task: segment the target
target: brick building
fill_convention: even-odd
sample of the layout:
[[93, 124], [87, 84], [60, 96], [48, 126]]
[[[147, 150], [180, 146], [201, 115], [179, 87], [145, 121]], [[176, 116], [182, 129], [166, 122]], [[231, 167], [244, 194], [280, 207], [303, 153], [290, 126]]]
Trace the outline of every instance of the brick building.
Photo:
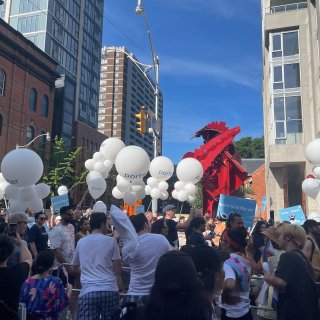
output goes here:
[[[11, 150], [17, 145], [25, 145], [38, 135], [49, 132], [51, 133], [53, 113], [55, 80], [60, 76], [56, 71], [57, 63], [22, 35], [1, 19], [0, 20], [0, 160]], [[32, 147], [36, 148], [40, 148], [49, 150], [49, 146], [45, 146], [46, 138], [44, 135], [41, 139], [37, 140]]]
[[[244, 186], [248, 189], [253, 191], [253, 194], [247, 195], [249, 197], [257, 201], [257, 206], [259, 211], [260, 209], [263, 197], [266, 196], [265, 170], [265, 159], [242, 159], [242, 166], [245, 168], [249, 175], [249, 178], [244, 182]], [[261, 217], [265, 219], [268, 219], [266, 207]], [[258, 211], [258, 216], [260, 212]]]

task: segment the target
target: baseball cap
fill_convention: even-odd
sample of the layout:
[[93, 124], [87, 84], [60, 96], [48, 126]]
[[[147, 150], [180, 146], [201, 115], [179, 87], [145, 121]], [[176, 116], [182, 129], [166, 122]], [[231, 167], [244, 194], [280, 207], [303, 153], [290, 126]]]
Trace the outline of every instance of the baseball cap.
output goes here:
[[163, 213], [167, 213], [166, 212], [171, 210], [175, 210], [175, 206], [173, 205], [167, 205], [163, 207]]
[[9, 222], [9, 224], [13, 223], [17, 223], [22, 222], [28, 223], [28, 215], [22, 212], [15, 212], [17, 213], [13, 213], [9, 214], [8, 224]]

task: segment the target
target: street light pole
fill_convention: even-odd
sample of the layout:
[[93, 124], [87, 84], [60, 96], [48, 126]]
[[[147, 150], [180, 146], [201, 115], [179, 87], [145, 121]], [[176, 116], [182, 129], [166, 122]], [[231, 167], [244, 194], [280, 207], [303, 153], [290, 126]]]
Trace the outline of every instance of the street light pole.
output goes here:
[[[136, 14], [143, 16], [146, 26], [148, 34], [149, 42], [152, 55], [153, 65], [154, 70], [155, 74], [155, 86], [154, 90], [155, 98], [155, 123], [153, 127], [148, 129], [153, 134], [154, 154], [154, 159], [158, 154], [158, 139], [160, 136], [161, 127], [159, 131], [157, 130], [158, 126], [158, 120], [159, 98], [159, 58], [156, 54], [154, 48], [148, 21], [142, 6], [142, 0], [138, 0], [137, 6], [135, 10]], [[153, 198], [152, 203], [152, 210], [153, 216], [157, 216], [157, 200]]]
[[49, 143], [51, 139], [50, 134], [48, 131], [47, 133], [43, 134], [41, 134], [37, 136], [27, 144], [23, 146], [18, 146], [20, 145], [16, 144], [16, 149], [23, 148], [28, 148], [34, 141], [40, 137], [45, 136], [46, 136], [46, 139]]

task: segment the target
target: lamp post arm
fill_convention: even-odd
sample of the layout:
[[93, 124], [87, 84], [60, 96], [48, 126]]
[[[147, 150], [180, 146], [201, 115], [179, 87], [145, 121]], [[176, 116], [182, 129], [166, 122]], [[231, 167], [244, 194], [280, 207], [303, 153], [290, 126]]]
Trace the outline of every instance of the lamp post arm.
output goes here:
[[17, 143], [16, 148], [16, 149], [23, 148], [27, 148], [37, 139], [42, 136], [46, 136], [46, 139], [49, 143], [50, 139], [50, 133], [48, 132], [44, 134], [41, 134], [37, 136], [27, 144], [23, 146], [19, 146]]

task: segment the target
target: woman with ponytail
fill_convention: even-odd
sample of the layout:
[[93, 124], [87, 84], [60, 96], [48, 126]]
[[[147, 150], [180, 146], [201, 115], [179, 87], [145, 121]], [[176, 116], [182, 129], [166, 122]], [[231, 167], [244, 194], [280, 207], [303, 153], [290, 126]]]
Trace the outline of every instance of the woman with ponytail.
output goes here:
[[72, 286], [69, 284], [67, 289], [64, 288], [61, 280], [57, 277], [50, 275], [49, 273], [54, 261], [54, 253], [50, 250], [46, 250], [39, 252], [32, 268], [34, 275], [26, 280], [22, 287], [20, 301], [26, 305], [27, 313], [27, 320], [56, 320], [64, 309], [68, 306], [70, 297], [72, 292]]

